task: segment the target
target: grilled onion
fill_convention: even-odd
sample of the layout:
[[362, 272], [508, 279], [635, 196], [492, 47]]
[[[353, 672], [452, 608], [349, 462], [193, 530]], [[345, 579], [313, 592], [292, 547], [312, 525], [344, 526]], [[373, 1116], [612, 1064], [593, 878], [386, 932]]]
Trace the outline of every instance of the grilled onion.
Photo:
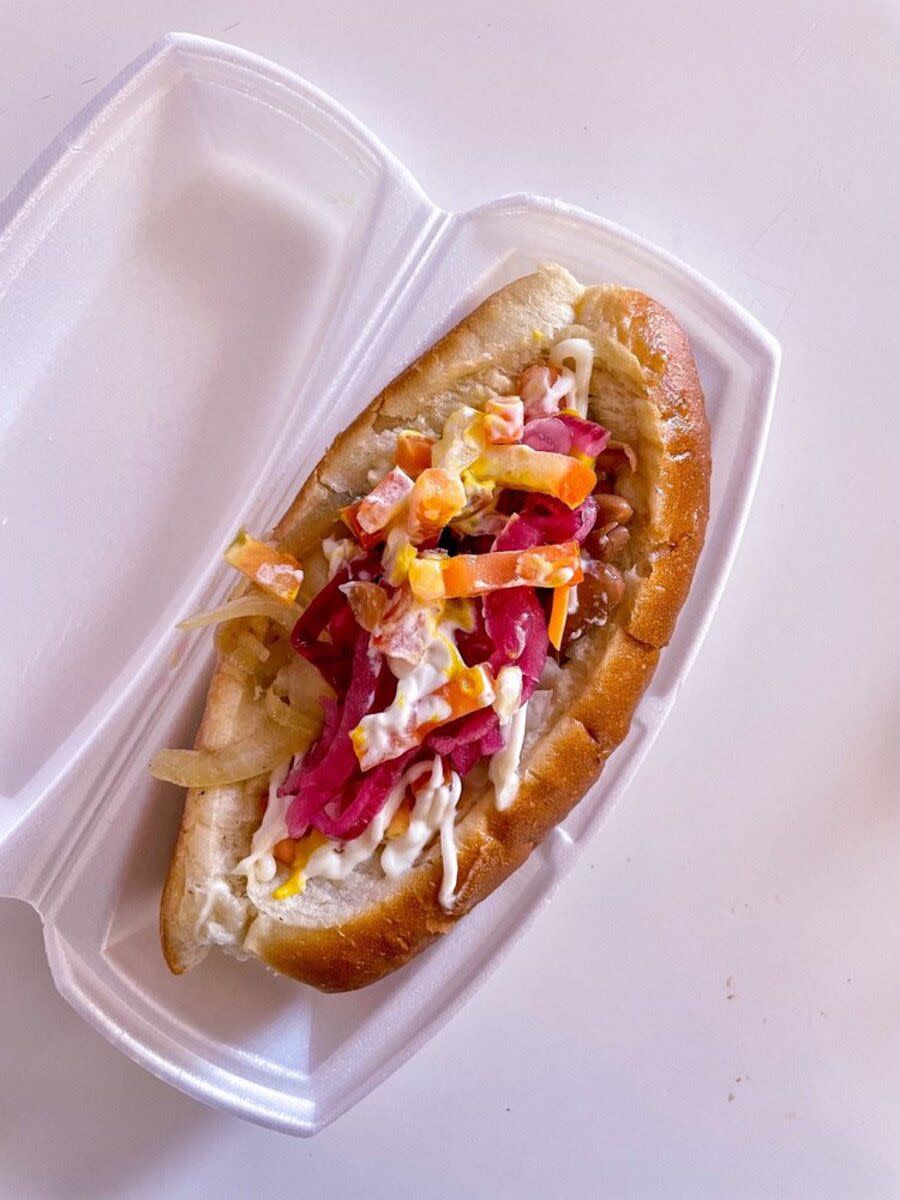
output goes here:
[[197, 750], [165, 749], [155, 755], [150, 765], [150, 772], [158, 779], [188, 788], [220, 787], [238, 783], [269, 772], [306, 748], [312, 739], [309, 729], [291, 731], [275, 725], [265, 736], [248, 737], [217, 750], [201, 749]]
[[238, 618], [251, 617], [263, 617], [271, 620], [290, 631], [301, 614], [299, 605], [286, 603], [254, 593], [250, 593], [239, 597], [213, 610], [195, 615], [179, 623], [178, 628], [186, 631]]

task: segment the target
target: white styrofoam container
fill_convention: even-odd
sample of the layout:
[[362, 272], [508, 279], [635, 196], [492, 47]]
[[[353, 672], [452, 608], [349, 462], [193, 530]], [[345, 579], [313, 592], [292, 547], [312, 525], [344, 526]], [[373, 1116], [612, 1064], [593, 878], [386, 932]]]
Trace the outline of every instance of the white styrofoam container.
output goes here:
[[[97, 1029], [151, 1071], [200, 1099], [291, 1134], [313, 1134], [358, 1100], [423, 1044], [473, 991], [552, 889], [627, 783], [660, 727], [705, 633], [735, 553], [757, 476], [773, 400], [780, 351], [770, 335], [719, 290], [670, 256], [608, 222], [555, 201], [514, 195], [462, 214], [439, 210], [380, 143], [328, 97], [291, 74], [241, 50], [193, 37], [171, 34], [124, 71], [51, 146], [0, 209], [0, 542], [6, 565], [0, 585], [6, 652], [0, 666], [0, 893], [29, 901], [42, 916], [51, 969], [58, 989]], [[399, 974], [359, 993], [328, 997], [217, 953], [185, 979], [168, 975], [157, 943], [158, 896], [181, 809], [180, 794], [150, 778], [145, 768], [154, 748], [191, 742], [211, 665], [210, 638], [175, 634], [177, 619], [222, 597], [228, 584], [219, 553], [236, 527], [269, 528], [332, 438], [399, 369], [493, 289], [547, 259], [558, 259], [587, 281], [618, 281], [645, 289], [671, 308], [691, 336], [706, 394], [713, 435], [714, 479], [709, 535], [689, 600], [628, 736], [591, 792], [518, 873], [453, 932]]]

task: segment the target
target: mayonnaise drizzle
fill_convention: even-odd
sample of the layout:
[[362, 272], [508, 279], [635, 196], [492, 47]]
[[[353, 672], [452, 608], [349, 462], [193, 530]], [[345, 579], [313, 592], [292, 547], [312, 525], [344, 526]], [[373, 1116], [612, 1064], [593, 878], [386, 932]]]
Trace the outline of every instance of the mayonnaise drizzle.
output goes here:
[[492, 706], [500, 719], [501, 725], [506, 725], [513, 717], [520, 704], [523, 680], [522, 671], [517, 665], [505, 665], [499, 670], [495, 683], [495, 698]]
[[572, 398], [574, 407], [582, 417], [586, 416], [594, 356], [593, 348], [589, 340], [580, 336], [563, 340], [552, 347], [548, 357], [549, 364], [562, 369], [567, 358], [575, 361], [575, 384]]
[[264, 883], [274, 880], [277, 870], [277, 864], [272, 851], [275, 845], [288, 835], [286, 816], [292, 797], [278, 797], [278, 789], [286, 778], [291, 765], [290, 761], [273, 770], [270, 779], [267, 805], [261, 823], [253, 835], [250, 852], [231, 872], [236, 875], [245, 875], [249, 879]]
[[386, 845], [381, 858], [382, 869], [389, 878], [395, 878], [408, 871], [425, 848], [435, 832], [439, 830], [443, 865], [443, 877], [439, 893], [439, 901], [446, 910], [452, 906], [458, 874], [458, 864], [455, 830], [456, 807], [462, 791], [461, 779], [455, 771], [451, 771], [449, 781], [445, 784], [443, 762], [436, 755], [430, 768], [425, 764], [418, 764], [407, 772], [408, 777], [419, 779], [424, 771], [429, 771], [429, 779], [418, 791], [407, 831]]
[[576, 387], [576, 377], [573, 371], [566, 367], [559, 367], [559, 378], [547, 390], [545, 402], [554, 406], [550, 411], [556, 411], [555, 404], [566, 397], [570, 393], [574, 394]]
[[495, 788], [495, 800], [497, 811], [503, 811], [510, 806], [518, 793], [519, 785], [518, 767], [524, 739], [528, 706], [527, 702], [518, 709], [506, 728], [506, 739], [503, 748], [491, 757], [488, 770], [489, 777]]
[[384, 838], [387, 827], [405, 794], [408, 776], [404, 775], [392, 789], [385, 804], [360, 836], [345, 843], [333, 842], [321, 847], [312, 854], [303, 873], [307, 879], [317, 877], [333, 880], [345, 880], [357, 866], [371, 858]]
[[316, 877], [339, 881], [346, 879], [355, 868], [372, 857], [384, 839], [389, 824], [406, 793], [407, 786], [428, 773], [428, 782], [418, 791], [407, 831], [397, 838], [387, 842], [381, 854], [381, 866], [387, 877], [393, 879], [410, 870], [435, 833], [439, 832], [444, 875], [439, 891], [439, 901], [446, 910], [452, 907], [458, 874], [458, 864], [455, 831], [456, 807], [462, 788], [459, 776], [451, 771], [449, 782], [444, 783], [444, 767], [440, 756], [435, 756], [432, 764], [420, 763], [406, 771], [390, 793], [385, 804], [360, 836], [346, 843], [334, 842], [315, 851], [303, 872], [307, 879]]
[[[403, 774], [389, 794], [383, 807], [360, 836], [347, 842], [333, 841], [312, 853], [303, 873], [306, 880], [315, 877], [338, 881], [346, 879], [356, 867], [371, 859], [383, 841], [390, 821], [406, 795], [408, 785], [427, 772], [429, 780], [418, 792], [407, 832], [386, 844], [381, 857], [381, 865], [387, 877], [394, 878], [410, 870], [435, 833], [439, 833], [444, 873], [438, 897], [443, 908], [449, 909], [453, 903], [458, 871], [455, 823], [456, 808], [462, 788], [459, 776], [451, 771], [448, 784], [444, 782], [444, 770], [441, 758], [437, 755], [431, 763], [418, 763]], [[250, 853], [235, 867], [233, 873], [262, 884], [273, 882], [279, 868], [272, 851], [276, 844], [288, 835], [286, 815], [292, 797], [278, 797], [277, 791], [287, 774], [290, 763], [274, 771], [270, 782], [269, 801], [262, 822], [253, 836]], [[208, 925], [215, 901], [232, 895], [224, 882], [219, 889], [206, 895], [197, 927]]]

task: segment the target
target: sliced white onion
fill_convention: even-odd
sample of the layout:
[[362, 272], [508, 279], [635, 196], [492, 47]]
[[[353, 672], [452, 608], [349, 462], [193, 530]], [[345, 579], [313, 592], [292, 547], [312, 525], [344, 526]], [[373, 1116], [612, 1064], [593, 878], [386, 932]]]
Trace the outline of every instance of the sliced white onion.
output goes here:
[[308, 732], [293, 731], [277, 728], [270, 736], [246, 738], [217, 750], [202, 749], [198, 750], [168, 749], [157, 752], [150, 765], [150, 773], [158, 779], [188, 788], [220, 787], [241, 782], [269, 772], [305, 748], [311, 740]]
[[301, 614], [301, 607], [256, 594], [248, 594], [232, 600], [220, 607], [188, 618], [178, 624], [179, 629], [187, 631], [239, 618], [252, 617], [265, 617], [277, 623], [286, 629], [291, 630]]
[[255, 664], [266, 662], [270, 656], [270, 652], [259, 638], [248, 630], [243, 630], [236, 641], [238, 645]]
[[265, 693], [265, 704], [267, 715], [282, 728], [295, 733], [299, 736], [306, 735], [310, 740], [317, 734], [321, 724], [321, 720], [312, 717], [306, 713], [297, 710], [278, 695], [274, 689], [270, 688]]

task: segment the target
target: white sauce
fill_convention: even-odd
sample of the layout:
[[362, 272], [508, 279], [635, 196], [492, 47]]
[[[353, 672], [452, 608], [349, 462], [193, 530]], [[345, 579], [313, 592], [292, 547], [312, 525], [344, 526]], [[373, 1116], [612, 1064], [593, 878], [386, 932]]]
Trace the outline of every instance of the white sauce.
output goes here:
[[440, 825], [440, 837], [443, 871], [442, 883], [438, 895], [439, 902], [446, 912], [453, 906], [458, 875], [458, 858], [455, 837], [455, 818], [456, 806], [461, 790], [461, 783], [458, 777], [454, 775], [455, 785], [455, 797], [452, 793], [453, 785], [451, 784], [451, 797]]
[[417, 724], [427, 724], [445, 722], [451, 717], [453, 710], [449, 703], [444, 699], [436, 695], [425, 696], [417, 707], [416, 714]]
[[506, 740], [503, 748], [491, 757], [488, 771], [489, 777], [495, 788], [495, 801], [498, 812], [508, 808], [516, 797], [519, 786], [518, 768], [522, 750], [526, 726], [528, 702], [516, 711], [507, 727]]
[[394, 701], [385, 711], [364, 716], [358, 727], [364, 737], [366, 752], [371, 755], [374, 762], [381, 761], [397, 743], [398, 735], [410, 728], [413, 720], [415, 707], [424, 697], [432, 693], [450, 679], [455, 660], [453, 651], [444, 630], [440, 629], [438, 634], [427, 647], [419, 664], [400, 677]]
[[311, 856], [303, 872], [306, 878], [318, 877], [334, 880], [344, 880], [360, 864], [370, 859], [383, 839], [388, 825], [404, 797], [408, 780], [405, 773], [389, 794], [386, 803], [360, 836], [345, 843], [333, 842], [319, 848]]
[[495, 684], [495, 697], [493, 706], [500, 719], [501, 726], [509, 723], [518, 708], [521, 699], [523, 675], [521, 670], [518, 666], [508, 665], [500, 669]]
[[273, 771], [270, 778], [268, 801], [262, 820], [252, 839], [250, 853], [236, 865], [232, 873], [263, 883], [274, 880], [278, 867], [272, 851], [277, 843], [288, 836], [286, 816], [292, 797], [278, 797], [278, 789], [287, 777], [291, 765], [289, 761]]
[[570, 585], [567, 609], [569, 616], [578, 612], [578, 584]]
[[567, 338], [556, 344], [549, 353], [549, 363], [561, 369], [566, 359], [573, 359], [575, 366], [575, 386], [572, 395], [572, 406], [583, 417], [587, 415], [589, 393], [594, 357], [593, 347], [585, 337]]
[[336, 881], [345, 880], [357, 866], [371, 859], [384, 839], [391, 820], [404, 798], [409, 783], [428, 773], [428, 782], [418, 792], [407, 832], [386, 844], [381, 856], [381, 867], [391, 880], [410, 870], [435, 833], [439, 832], [443, 865], [443, 877], [438, 900], [446, 910], [452, 906], [458, 873], [455, 822], [456, 807], [462, 790], [459, 776], [452, 771], [449, 783], [445, 784], [443, 763], [438, 755], [431, 765], [419, 763], [405, 772], [390, 793], [385, 804], [360, 836], [346, 843], [332, 842], [315, 850], [303, 871], [306, 878], [321, 878]]
[[[407, 832], [388, 843], [382, 853], [381, 866], [387, 876], [393, 880], [411, 868], [434, 834], [439, 830], [443, 865], [443, 877], [438, 900], [445, 909], [452, 907], [458, 874], [458, 861], [455, 837], [455, 815], [462, 788], [461, 780], [455, 772], [451, 772], [449, 782], [444, 784], [444, 770], [441, 758], [435, 755], [426, 785], [418, 791]], [[426, 764], [419, 764], [408, 772], [406, 776], [416, 779], [429, 769]]]
[[562, 400], [570, 393], [574, 394], [576, 387], [576, 377], [573, 371], [566, 367], [559, 367], [560, 374], [556, 382], [551, 385], [547, 392], [547, 403], [554, 403]]
[[374, 464], [367, 473], [367, 478], [370, 488], [374, 488], [384, 477], [394, 465], [394, 459], [393, 454], [389, 454], [381, 453], [373, 460]]
[[[390, 793], [383, 807], [360, 836], [345, 843], [336, 841], [320, 847], [312, 854], [303, 872], [307, 879], [315, 877], [337, 881], [345, 880], [357, 866], [371, 859], [383, 841], [390, 822], [405, 796], [409, 784], [427, 773], [429, 780], [418, 792], [406, 833], [386, 844], [381, 857], [382, 868], [389, 878], [395, 878], [409, 870], [436, 833], [440, 834], [443, 874], [438, 900], [445, 909], [452, 907], [458, 872], [455, 826], [456, 807], [462, 790], [461, 780], [455, 772], [451, 772], [449, 783], [444, 784], [444, 767], [439, 755], [429, 764], [420, 762], [404, 773]], [[263, 884], [274, 881], [279, 867], [272, 853], [274, 846], [287, 836], [286, 813], [292, 797], [278, 798], [277, 791], [287, 774], [290, 763], [274, 771], [270, 782], [269, 803], [261, 823], [253, 837], [250, 853], [232, 872]], [[212, 918], [218, 903], [234, 901], [235, 897], [224, 880], [213, 880], [204, 894], [203, 907], [197, 921], [197, 933], [207, 942], [232, 936]]]

